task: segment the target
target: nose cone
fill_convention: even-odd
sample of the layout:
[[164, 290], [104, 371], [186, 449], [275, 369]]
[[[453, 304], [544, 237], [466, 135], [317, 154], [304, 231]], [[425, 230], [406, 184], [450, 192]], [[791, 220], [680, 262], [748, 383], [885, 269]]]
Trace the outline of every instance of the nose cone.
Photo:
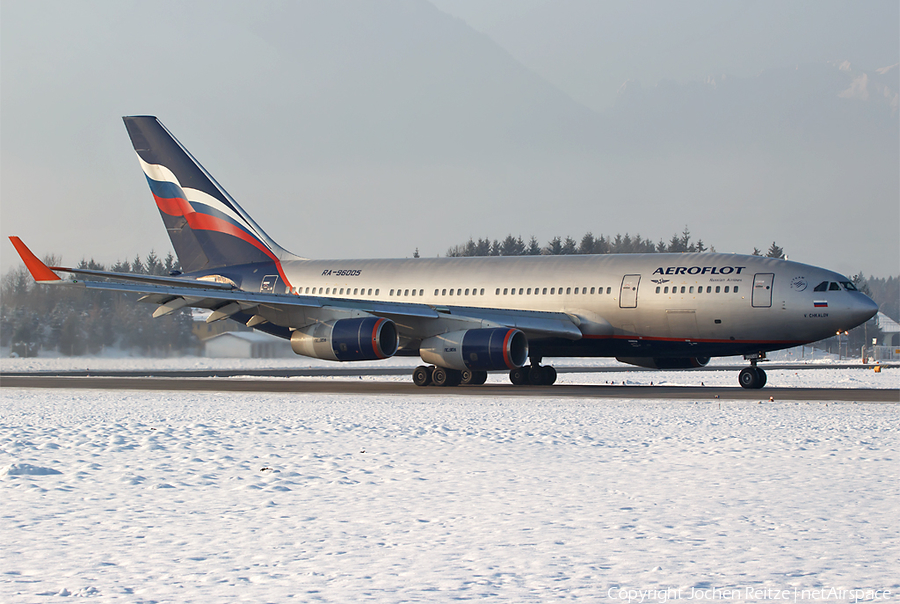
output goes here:
[[848, 318], [851, 323], [850, 328], [855, 327], [867, 321], [877, 314], [878, 310], [878, 305], [866, 295], [860, 293], [854, 296], [848, 312]]

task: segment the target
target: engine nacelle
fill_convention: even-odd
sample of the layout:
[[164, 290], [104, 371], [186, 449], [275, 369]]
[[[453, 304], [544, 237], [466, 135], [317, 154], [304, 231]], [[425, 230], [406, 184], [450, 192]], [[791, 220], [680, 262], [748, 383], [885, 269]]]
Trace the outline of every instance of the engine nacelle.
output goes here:
[[393, 356], [398, 349], [398, 336], [395, 324], [389, 319], [374, 317], [343, 319], [316, 324], [294, 331], [291, 338], [291, 348], [297, 354], [314, 358], [341, 361], [377, 360]]
[[523, 332], [512, 328], [491, 328], [489, 329], [476, 329], [446, 333], [423, 340], [420, 346], [420, 355], [424, 362], [439, 366], [459, 370], [486, 371], [518, 368], [524, 365], [528, 357], [528, 346], [527, 339]]
[[627, 357], [616, 357], [619, 362], [651, 369], [686, 369], [704, 367], [709, 363], [711, 357], [677, 358]]

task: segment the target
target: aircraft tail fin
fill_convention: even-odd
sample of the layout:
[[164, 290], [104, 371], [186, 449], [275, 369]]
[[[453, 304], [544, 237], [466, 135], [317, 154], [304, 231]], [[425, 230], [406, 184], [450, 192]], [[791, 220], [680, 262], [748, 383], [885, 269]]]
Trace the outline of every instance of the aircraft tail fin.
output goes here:
[[123, 118], [134, 148], [183, 270], [187, 272], [260, 262], [276, 262], [292, 256], [270, 238], [163, 125], [155, 116], [128, 116]]

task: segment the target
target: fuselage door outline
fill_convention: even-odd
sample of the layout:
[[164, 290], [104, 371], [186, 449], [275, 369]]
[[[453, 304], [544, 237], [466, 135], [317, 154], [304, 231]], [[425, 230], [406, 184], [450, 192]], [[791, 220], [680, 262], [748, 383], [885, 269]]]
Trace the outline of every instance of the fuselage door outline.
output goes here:
[[638, 289], [641, 277], [641, 275], [632, 274], [623, 276], [623, 278], [620, 290], [619, 302], [620, 308], [637, 308], [637, 303]]
[[767, 308], [772, 306], [772, 298], [774, 278], [774, 273], [758, 273], [754, 275], [751, 302], [752, 307], [757, 308]]

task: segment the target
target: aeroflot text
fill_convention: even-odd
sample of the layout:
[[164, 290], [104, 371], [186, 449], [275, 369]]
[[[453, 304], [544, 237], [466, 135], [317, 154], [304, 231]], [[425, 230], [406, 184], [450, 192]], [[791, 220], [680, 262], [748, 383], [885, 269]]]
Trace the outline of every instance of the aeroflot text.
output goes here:
[[683, 274], [695, 275], [699, 274], [704, 275], [706, 274], [715, 275], [741, 274], [742, 270], [747, 267], [741, 266], [734, 267], [732, 266], [722, 266], [724, 267], [706, 266], [702, 267], [696, 266], [689, 267], [681, 266], [671, 266], [667, 267], [659, 267], [653, 273], [653, 275], [659, 274], [672, 275], [685, 275]]
[[889, 590], [871, 589], [840, 589], [834, 588], [804, 589], [777, 589], [744, 586], [746, 587], [723, 588], [713, 587], [702, 590], [692, 586], [689, 592], [677, 588], [659, 589], [636, 589], [612, 587], [607, 590], [606, 598], [640, 604], [647, 602], [663, 604], [671, 600], [722, 601], [762, 601], [767, 600], [776, 601], [807, 602], [844, 600], [852, 604], [890, 599], [893, 593]]

